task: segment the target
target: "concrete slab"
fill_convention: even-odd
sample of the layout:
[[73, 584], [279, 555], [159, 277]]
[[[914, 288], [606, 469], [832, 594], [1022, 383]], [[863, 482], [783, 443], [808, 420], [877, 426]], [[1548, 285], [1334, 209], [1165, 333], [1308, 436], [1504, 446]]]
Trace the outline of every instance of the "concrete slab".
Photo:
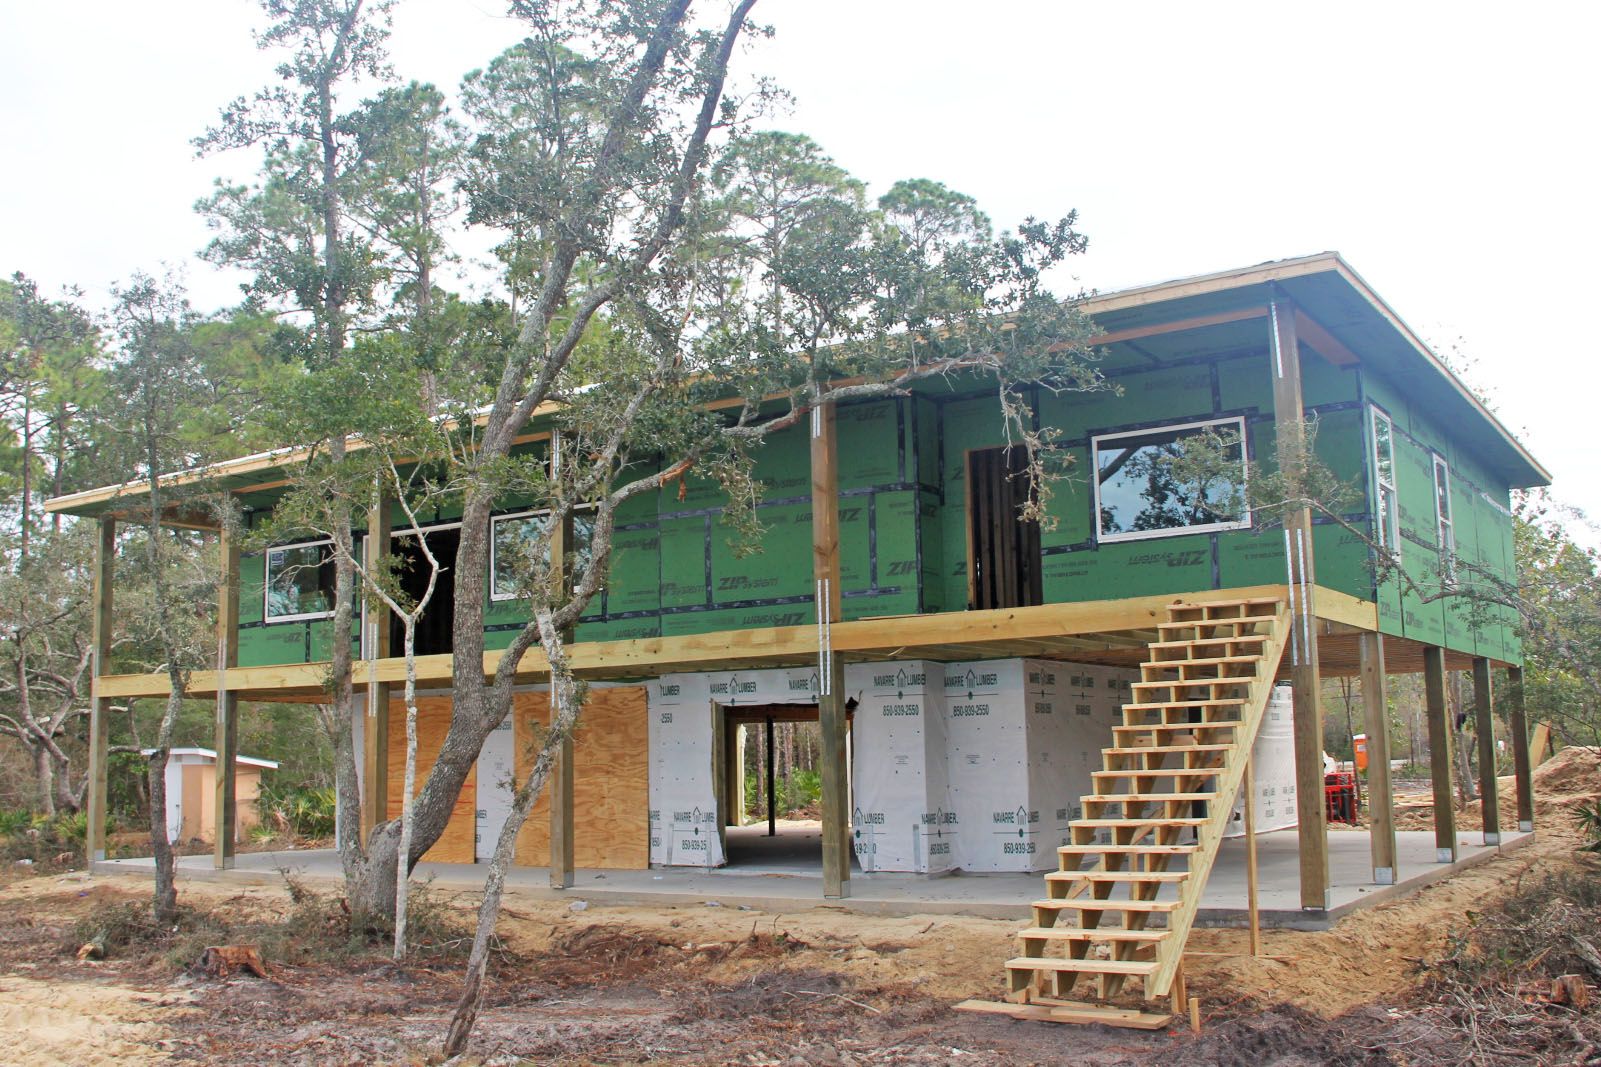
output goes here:
[[[956, 874], [944, 876], [852, 872], [850, 898], [824, 899], [820, 870], [806, 868], [809, 846], [780, 840], [767, 847], [776, 850], [754, 865], [715, 869], [681, 868], [617, 871], [579, 869], [573, 889], [552, 891], [544, 868], [513, 868], [508, 877], [508, 890], [525, 898], [586, 900], [597, 904], [740, 907], [772, 912], [827, 908], [882, 915], [958, 914], [1026, 921], [1032, 917], [1027, 903], [1043, 894], [1040, 874]], [[1302, 911], [1299, 906], [1297, 840], [1294, 829], [1259, 835], [1259, 906], [1263, 925], [1302, 929], [1322, 929], [1353, 911], [1399, 897], [1533, 840], [1531, 833], [1503, 833], [1500, 846], [1482, 846], [1477, 833], [1461, 834], [1460, 857], [1456, 864], [1437, 864], [1432, 830], [1397, 833], [1399, 883], [1382, 887], [1371, 882], [1369, 835], [1363, 831], [1332, 831], [1329, 836], [1332, 886], [1327, 910]], [[235, 868], [218, 872], [209, 856], [182, 857], [179, 863], [179, 879], [218, 880], [246, 884], [276, 884], [285, 870], [307, 880], [337, 882], [341, 876], [337, 857], [331, 850], [239, 854]], [[1245, 841], [1226, 840], [1208, 882], [1197, 919], [1199, 925], [1238, 926], [1246, 924]], [[443, 889], [470, 892], [482, 887], [483, 865], [420, 864], [416, 875]], [[148, 858], [96, 863], [94, 872], [148, 877], [152, 864]]]

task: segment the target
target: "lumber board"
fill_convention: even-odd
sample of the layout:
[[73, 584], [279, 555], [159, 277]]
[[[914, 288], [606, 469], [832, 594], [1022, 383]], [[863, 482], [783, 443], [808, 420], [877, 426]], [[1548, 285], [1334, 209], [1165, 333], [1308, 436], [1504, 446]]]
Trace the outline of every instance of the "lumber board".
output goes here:
[[1149, 1013], [1123, 1009], [1114, 1009], [1088, 1004], [1070, 1006], [1070, 1002], [1043, 1002], [1026, 1005], [1003, 1002], [984, 1001], [974, 999], [955, 1004], [955, 1010], [978, 1013], [1007, 1015], [1021, 1021], [1036, 1021], [1066, 1024], [1098, 1025], [1147, 1030], [1158, 1030], [1167, 1027], [1173, 1018], [1170, 1014]]
[[[647, 697], [644, 687], [590, 688], [573, 742], [574, 863], [578, 868], [643, 869], [649, 866]], [[536, 728], [548, 723], [549, 701], [547, 693], [519, 693], [513, 698], [515, 771], [520, 779], [529, 771]], [[519, 866], [546, 866], [549, 860], [550, 808], [548, 795], [537, 802], [519, 836], [514, 859]]]
[[[444, 831], [434, 845], [422, 858], [425, 862], [472, 864], [475, 859], [477, 789], [476, 766], [467, 776]], [[450, 722], [452, 702], [449, 697], [420, 697], [417, 701], [417, 763], [416, 788], [419, 793], [443, 744]], [[391, 702], [390, 715], [394, 728], [390, 730], [387, 757], [388, 780], [394, 787], [388, 790], [386, 813], [389, 819], [401, 817], [405, 762], [406, 734], [406, 709], [402, 699]]]

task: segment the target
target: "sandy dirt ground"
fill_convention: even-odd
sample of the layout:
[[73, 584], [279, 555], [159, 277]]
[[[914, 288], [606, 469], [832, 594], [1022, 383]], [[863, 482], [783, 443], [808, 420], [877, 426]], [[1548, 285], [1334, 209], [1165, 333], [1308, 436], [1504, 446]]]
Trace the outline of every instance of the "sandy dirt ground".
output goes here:
[[[1155, 1034], [1027, 1023], [955, 1013], [949, 1005], [968, 997], [999, 998], [1002, 961], [1013, 952], [1016, 922], [947, 916], [883, 918], [825, 910], [782, 915], [703, 905], [658, 909], [509, 898], [501, 930], [507, 949], [494, 971], [470, 1063], [1006, 1064], [1224, 1064], [1401, 1063], [1405, 1059], [1372, 1058], [1374, 1041], [1353, 1035], [1400, 1026], [1387, 1006], [1406, 1001], [1425, 962], [1441, 956], [1451, 932], [1543, 872], [1571, 863], [1574, 841], [1550, 797], [1601, 790], [1594, 762], [1546, 772], [1548, 811], [1538, 840], [1396, 902], [1358, 912], [1326, 932], [1266, 931], [1263, 957], [1250, 958], [1243, 930], [1196, 930], [1186, 964], [1192, 994], [1201, 997], [1207, 1023], [1198, 1037], [1178, 1028]], [[235, 1064], [422, 1063], [434, 1052], [454, 1004], [459, 961], [441, 960], [397, 968], [375, 954], [312, 963], [267, 957], [271, 978], [206, 976], [158, 951], [113, 952], [105, 961], [77, 959], [72, 925], [99, 904], [143, 899], [149, 889], [137, 879], [67, 875], [25, 878], [0, 887], [0, 1064], [211, 1062]], [[287, 893], [279, 888], [196, 882], [181, 886], [186, 903], [232, 916], [268, 920], [287, 911]], [[468, 919], [473, 900], [465, 895], [444, 901]]]

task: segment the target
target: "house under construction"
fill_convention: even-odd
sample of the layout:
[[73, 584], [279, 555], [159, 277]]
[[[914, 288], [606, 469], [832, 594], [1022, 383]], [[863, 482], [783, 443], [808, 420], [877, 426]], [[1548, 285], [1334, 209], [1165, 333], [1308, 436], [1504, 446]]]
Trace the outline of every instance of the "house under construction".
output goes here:
[[[573, 868], [718, 867], [741, 793], [740, 746], [757, 723], [816, 720], [823, 736], [822, 875], [827, 896], [849, 896], [852, 872], [1044, 871], [1044, 887], [1007, 971], [1012, 998], [1048, 1012], [1086, 975], [1108, 996], [1133, 978], [1150, 1000], [1173, 993], [1187, 931], [1219, 844], [1251, 812], [1258, 828], [1297, 826], [1301, 907], [1316, 911], [1329, 905], [1320, 678], [1360, 674], [1368, 718], [1373, 882], [1395, 881], [1384, 679], [1390, 672], [1426, 675], [1439, 859], [1455, 857], [1445, 672], [1473, 672], [1479, 745], [1492, 745], [1488, 683], [1495, 668], [1511, 680], [1520, 828], [1533, 829], [1517, 623], [1509, 608], [1418, 595], [1454, 573], [1465, 583], [1515, 583], [1510, 491], [1548, 483], [1548, 473], [1345, 262], [1332, 252], [1098, 296], [1085, 302], [1113, 391], [1036, 395], [1033, 406], [1075, 465], [1048, 501], [1055, 526], [1018, 522], [1019, 465], [990, 392], [943, 379], [917, 385], [908, 396], [840, 406], [770, 438], [759, 453], [764, 551], [738, 557], [719, 526], [719, 487], [691, 477], [620, 511], [610, 579], [575, 634], [571, 660], [592, 686], [572, 758], [570, 790], [556, 790], [524, 828], [516, 859], [570, 886]], [[217, 697], [219, 765], [231, 768], [239, 701], [320, 701], [331, 641], [358, 640], [363, 823], [398, 814], [404, 732], [390, 726], [403, 665], [376, 624], [344, 637], [331, 632], [329, 545], [313, 541], [222, 553], [218, 671], [194, 676], [192, 695]], [[1338, 516], [1297, 510], [1268, 525], [1235, 498], [1183, 492], [1164, 479], [1162, 458], [1191, 436], [1214, 432], [1240, 476], [1315, 425], [1314, 452], [1359, 494]], [[533, 728], [549, 714], [539, 656], [528, 655], [512, 720], [491, 737], [430, 859], [471, 863], [492, 848], [510, 803], [506, 770], [522, 768]], [[420, 630], [420, 770], [438, 753], [450, 712], [449, 585]], [[108, 649], [116, 521], [138, 513], [138, 487], [120, 486], [55, 499], [49, 510], [101, 521], [98, 647]], [[301, 454], [286, 452], [222, 463], [202, 475], [258, 520], [269, 515]], [[166, 694], [166, 676], [96, 674], [90, 834], [103, 825], [106, 713], [111, 703]], [[503, 647], [527, 618], [512, 579], [490, 561], [488, 647]], [[512, 499], [492, 518], [494, 545], [512, 545], [538, 514]], [[460, 521], [442, 511], [424, 532], [448, 568]], [[416, 551], [375, 516], [366, 552]], [[1493, 749], [1482, 747], [1486, 828], [1496, 827]], [[1375, 554], [1390, 553], [1416, 584], [1376, 580]], [[231, 818], [233, 776], [220, 773], [218, 819]], [[524, 449], [548, 449], [551, 426], [534, 421]], [[232, 837], [218, 834], [217, 865], [232, 863]]]

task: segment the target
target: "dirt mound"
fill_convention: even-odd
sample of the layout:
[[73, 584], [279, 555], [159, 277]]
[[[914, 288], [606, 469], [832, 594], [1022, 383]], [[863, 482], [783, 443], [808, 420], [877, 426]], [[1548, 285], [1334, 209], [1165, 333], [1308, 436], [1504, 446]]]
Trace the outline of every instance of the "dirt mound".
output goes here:
[[[1601, 750], [1585, 747], [1569, 747], [1560, 751], [1533, 771], [1532, 780], [1536, 817], [1542, 824], [1540, 829], [1561, 833], [1567, 830], [1571, 821], [1569, 814], [1575, 804], [1601, 798]], [[1397, 794], [1395, 801], [1395, 826], [1401, 830], [1424, 830], [1433, 828], [1433, 808], [1430, 793]], [[1501, 830], [1515, 829], [1517, 816], [1515, 777], [1506, 776], [1498, 779], [1499, 806]], [[1482, 829], [1482, 803], [1476, 800], [1457, 812], [1456, 824], [1459, 831]]]
[[1532, 778], [1537, 811], [1544, 807], [1568, 807], [1575, 803], [1601, 797], [1601, 750], [1587, 747], [1574, 746], [1562, 749], [1534, 771]]

